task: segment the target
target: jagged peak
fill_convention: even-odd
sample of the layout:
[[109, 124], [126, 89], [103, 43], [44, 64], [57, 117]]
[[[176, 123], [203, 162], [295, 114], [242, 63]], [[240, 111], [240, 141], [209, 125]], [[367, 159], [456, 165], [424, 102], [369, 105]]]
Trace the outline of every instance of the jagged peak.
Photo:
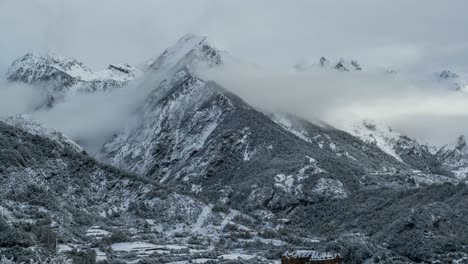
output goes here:
[[334, 67], [336, 69], [340, 71], [361, 71], [362, 69], [359, 63], [355, 60], [349, 60], [349, 61], [342, 58], [338, 61]]
[[459, 78], [459, 75], [449, 70], [444, 70], [434, 73], [436, 76], [437, 77], [441, 79], [454, 79]]
[[333, 69], [336, 70], [344, 72], [355, 71], [362, 71], [362, 68], [359, 63], [355, 60], [346, 60], [342, 58], [337, 61], [333, 62], [325, 57], [323, 56], [315, 63], [309, 63], [306, 61], [299, 62], [297, 63], [293, 66], [297, 71], [306, 71], [315, 68]]
[[9, 80], [15, 81], [20, 80], [30, 83], [41, 79], [42, 76], [47, 75], [52, 75], [56, 72], [60, 72], [67, 75], [72, 78], [80, 78], [93, 72], [83, 64], [75, 59], [64, 56], [52, 51], [48, 51], [44, 53], [27, 53], [14, 61], [8, 70], [6, 77]]
[[[55, 78], [68, 79], [69, 86], [79, 81], [112, 80], [120, 81], [124, 82], [135, 78], [139, 76], [140, 72], [137, 68], [125, 63], [115, 64], [110, 64], [106, 69], [98, 71], [93, 71], [81, 62], [73, 58], [62, 55], [54, 51], [48, 51], [44, 53], [36, 53], [30, 52], [15, 60], [10, 67], [6, 75], [6, 79], [13, 81], [22, 81], [28, 83], [53, 79]], [[62, 77], [56, 76], [58, 72]]]

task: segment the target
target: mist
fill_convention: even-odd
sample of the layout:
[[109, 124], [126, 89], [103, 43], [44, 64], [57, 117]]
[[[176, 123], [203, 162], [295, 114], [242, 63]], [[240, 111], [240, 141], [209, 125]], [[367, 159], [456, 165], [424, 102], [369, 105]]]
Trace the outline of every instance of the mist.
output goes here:
[[398, 132], [408, 136], [440, 147], [447, 144], [453, 144], [458, 136], [468, 133], [468, 93], [452, 91], [440, 84], [432, 82], [413, 81], [402, 76], [397, 76], [381, 73], [349, 72], [342, 72], [331, 70], [316, 69], [306, 72], [294, 72], [277, 69], [266, 68], [261, 66], [240, 64], [228, 64], [221, 67], [210, 69], [198, 69], [198, 75], [207, 80], [213, 80], [225, 87], [259, 109], [269, 112], [280, 112], [291, 113], [313, 122], [318, 119], [326, 122], [337, 128], [350, 131], [352, 125], [363, 120], [372, 120], [389, 125]]
[[0, 118], [9, 116], [21, 113], [25, 113], [32, 112], [39, 104], [45, 100], [46, 96], [41, 90], [36, 87], [29, 85], [21, 83], [12, 83], [5, 81], [0, 81]]
[[149, 93], [159, 85], [161, 77], [155, 74], [146, 74], [144, 78], [137, 79], [122, 87], [110, 91], [89, 93], [78, 93], [67, 96], [51, 108], [44, 107], [47, 96], [43, 85], [29, 85], [13, 82], [5, 82], [0, 85], [0, 119], [9, 116], [20, 114], [26, 114], [30, 116], [36, 121], [48, 128], [64, 133], [86, 149], [91, 154], [96, 154], [107, 140], [114, 134], [124, 128], [129, 129], [138, 121], [135, 111], [143, 104]]

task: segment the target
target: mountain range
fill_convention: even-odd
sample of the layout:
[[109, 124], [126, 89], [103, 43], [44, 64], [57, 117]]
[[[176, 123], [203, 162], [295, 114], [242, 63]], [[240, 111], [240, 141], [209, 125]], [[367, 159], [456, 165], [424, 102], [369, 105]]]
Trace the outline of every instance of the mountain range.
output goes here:
[[[339, 130], [323, 122], [311, 122], [291, 114], [266, 112], [250, 105], [240, 97], [215, 82], [201, 78], [194, 69], [200, 66], [213, 68], [236, 60], [230, 53], [218, 48], [206, 37], [187, 34], [141, 70], [127, 64], [111, 65], [103, 71], [94, 72], [78, 61], [51, 53], [40, 55], [27, 54], [13, 63], [6, 76], [7, 81], [27, 83], [45, 92], [47, 100], [38, 108], [52, 108], [79, 93], [112, 92], [116, 89], [126, 89], [128, 83], [138, 79], [138, 85], [151, 86], [151, 91], [134, 113], [134, 120], [108, 138], [95, 156], [91, 157], [74, 139], [41, 124], [24, 114], [5, 118], [0, 123], [0, 185], [2, 190], [0, 208], [0, 233], [0, 253], [19, 261], [43, 255], [65, 254], [78, 263], [85, 261], [160, 263], [277, 263], [284, 250], [309, 249], [341, 253], [346, 263], [446, 263], [452, 259], [464, 264], [468, 259], [468, 190], [466, 186], [468, 169], [468, 151], [464, 137], [460, 137], [456, 146], [438, 149], [396, 132], [384, 124], [367, 120], [356, 124], [348, 131]], [[295, 70], [302, 71], [315, 67], [342, 71], [344, 75], [363, 70], [356, 60], [332, 62], [322, 57], [317, 64], [296, 65]], [[439, 78], [456, 78], [447, 73]]]

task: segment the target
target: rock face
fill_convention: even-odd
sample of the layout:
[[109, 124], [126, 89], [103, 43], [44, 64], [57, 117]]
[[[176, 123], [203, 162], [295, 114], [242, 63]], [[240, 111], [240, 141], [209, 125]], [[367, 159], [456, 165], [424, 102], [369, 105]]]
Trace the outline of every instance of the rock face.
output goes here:
[[88, 92], [105, 91], [123, 86], [129, 81], [134, 79], [140, 74], [139, 70], [128, 64], [121, 64], [109, 65], [107, 69], [95, 72], [88, 68], [82, 63], [76, 60], [62, 56], [49, 51], [46, 55], [40, 55], [29, 53], [13, 62], [6, 75], [6, 80], [14, 82], [22, 82], [39, 86], [43, 89], [47, 99], [43, 106], [50, 107], [68, 95], [78, 92]]

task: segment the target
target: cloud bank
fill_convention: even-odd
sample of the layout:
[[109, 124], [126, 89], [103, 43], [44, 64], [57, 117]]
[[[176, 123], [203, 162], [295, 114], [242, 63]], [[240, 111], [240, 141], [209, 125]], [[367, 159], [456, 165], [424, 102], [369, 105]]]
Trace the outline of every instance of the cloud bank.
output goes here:
[[0, 118], [21, 113], [26, 113], [31, 112], [46, 98], [45, 94], [41, 92], [41, 89], [37, 89], [37, 87], [21, 83], [11, 83], [4, 81], [0, 81]]
[[[314, 69], [301, 73], [263, 67], [249, 64], [233, 63], [210, 69], [197, 68], [197, 75], [206, 80], [213, 80], [239, 96], [262, 111], [291, 113], [314, 122], [318, 119], [326, 122], [340, 129], [349, 130], [351, 125], [364, 119], [373, 120], [390, 125], [394, 130], [414, 138], [439, 146], [455, 143], [456, 138], [462, 134], [468, 135], [468, 93], [451, 91], [439, 84], [432, 82], [413, 82], [402, 77], [381, 73], [349, 72], [341, 72], [334, 70]], [[82, 145], [91, 153], [97, 153], [105, 142], [116, 132], [131, 125], [138, 120], [135, 113], [153, 89], [157, 88], [164, 76], [148, 75], [136, 80], [121, 88], [108, 92], [100, 92], [89, 94], [77, 94], [68, 97], [51, 109], [35, 109], [46, 98], [40, 92], [42, 87], [10, 83], [2, 83], [0, 91], [0, 116], [28, 113], [35, 119], [46, 126], [65, 133]]]
[[468, 93], [451, 91], [444, 85], [432, 82], [416, 82], [401, 77], [380, 73], [372, 73], [356, 72], [350, 73], [319, 69], [299, 73], [275, 70], [251, 65], [230, 64], [217, 68], [199, 70], [199, 75], [208, 80], [214, 80], [260, 109], [271, 112], [286, 112], [295, 114], [311, 121], [320, 119], [340, 129], [349, 130], [352, 124], [364, 119], [374, 120], [388, 124], [401, 133], [440, 146], [454, 142], [459, 135], [468, 133]]

